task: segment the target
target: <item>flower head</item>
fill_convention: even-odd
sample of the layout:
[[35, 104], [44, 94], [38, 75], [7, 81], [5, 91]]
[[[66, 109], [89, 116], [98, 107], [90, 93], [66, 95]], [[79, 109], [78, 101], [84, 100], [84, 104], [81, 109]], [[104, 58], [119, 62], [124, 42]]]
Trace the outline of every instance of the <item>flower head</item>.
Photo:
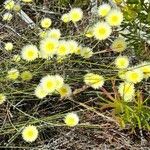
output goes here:
[[45, 18], [41, 20], [41, 27], [47, 29], [51, 26], [52, 22], [50, 18]]
[[71, 87], [67, 84], [65, 84], [59, 89], [58, 90], [58, 91], [62, 98], [67, 97], [69, 97], [72, 93]]
[[2, 93], [0, 93], [0, 104], [4, 103], [5, 100], [6, 102], [6, 96]]
[[11, 42], [7, 42], [7, 44], [6, 42], [4, 46], [5, 50], [9, 51], [12, 51], [13, 48], [13, 44]]
[[92, 73], [87, 73], [84, 77], [84, 82], [88, 85], [95, 89], [97, 89], [103, 86], [104, 82], [104, 77], [100, 75]]
[[17, 54], [13, 56], [12, 60], [15, 62], [19, 62], [21, 59], [20, 55]]
[[47, 36], [47, 31], [45, 31], [41, 30], [39, 33], [39, 37], [42, 39], [46, 38]]
[[91, 48], [87, 47], [83, 47], [80, 51], [80, 55], [84, 58], [86, 58], [86, 59], [91, 57], [93, 54], [93, 52]]
[[72, 53], [70, 54], [75, 53], [76, 53], [78, 48], [78, 43], [77, 42], [73, 40], [68, 40], [70, 41], [67, 41], [69, 48], [69, 53]]
[[4, 14], [3, 17], [3, 21], [10, 21], [12, 19], [13, 15], [10, 13], [8, 12]]
[[30, 126], [25, 127], [22, 132], [22, 138], [27, 142], [33, 142], [37, 139], [38, 135], [38, 131], [36, 127], [32, 125], [28, 125]]
[[53, 93], [55, 90], [57, 85], [56, 84], [55, 76], [50, 75], [46, 75], [48, 76], [43, 77], [40, 82], [40, 86], [42, 87], [44, 91], [51, 93]]
[[56, 90], [59, 90], [64, 84], [64, 79], [59, 75], [55, 75], [56, 86]]
[[81, 55], [81, 52], [83, 48], [82, 45], [78, 45], [77, 49], [75, 54], [80, 55]]
[[19, 12], [21, 10], [21, 6], [19, 4], [15, 4], [13, 8], [13, 9], [15, 12]]
[[79, 8], [74, 8], [70, 10], [69, 15], [72, 22], [76, 22], [80, 21], [83, 17], [83, 13], [81, 9]]
[[141, 63], [139, 66], [138, 64], [139, 69], [143, 72], [144, 76], [144, 78], [149, 78], [150, 76], [150, 62], [145, 62]]
[[19, 76], [19, 71], [16, 69], [13, 68], [7, 72], [7, 78], [11, 80], [16, 80]]
[[104, 17], [108, 14], [111, 9], [110, 5], [105, 3], [101, 5], [100, 5], [98, 9], [98, 15]]
[[143, 78], [143, 73], [140, 69], [136, 69], [132, 68], [132, 70], [127, 71], [125, 75], [126, 82], [127, 81], [131, 83], [135, 83], [134, 84], [141, 82]]
[[93, 31], [95, 38], [99, 40], [103, 40], [107, 39], [110, 35], [112, 31], [110, 26], [105, 22], [99, 22], [94, 26]]
[[132, 101], [133, 97], [134, 99], [135, 93], [134, 84], [126, 82], [123, 82], [122, 84], [121, 82], [118, 88], [118, 91], [120, 95], [124, 100], [128, 102], [128, 101]]
[[54, 56], [52, 55], [56, 54], [56, 49], [58, 45], [58, 40], [52, 38], [48, 38], [48, 37], [44, 39], [40, 42], [40, 51], [49, 57]]
[[4, 8], [8, 10], [12, 10], [15, 4], [16, 3], [12, 0], [6, 0], [4, 4]]
[[76, 126], [79, 122], [79, 118], [76, 113], [68, 113], [65, 118], [64, 121], [66, 125], [72, 127]]
[[32, 61], [36, 59], [37, 58], [38, 58], [39, 51], [38, 50], [36, 46], [34, 45], [27, 45], [23, 47], [21, 53], [22, 59], [23, 59], [27, 61]]
[[121, 24], [123, 20], [123, 14], [120, 10], [114, 9], [112, 9], [109, 13], [106, 18], [106, 20], [109, 24], [109, 25], [113, 26], [117, 26], [121, 25]]
[[35, 90], [35, 96], [40, 99], [41, 99], [45, 98], [48, 94], [48, 92], [44, 90], [42, 86], [38, 85]]
[[51, 30], [47, 32], [47, 37], [53, 38], [58, 40], [59, 38], [60, 40], [61, 34], [61, 33], [59, 29], [53, 29], [55, 28], [51, 29]]
[[119, 78], [124, 80], [126, 76], [125, 77], [127, 70], [119, 70], [118, 73]]
[[21, 77], [23, 81], [30, 81], [31, 80], [33, 76], [31, 72], [29, 71], [25, 71], [21, 73], [20, 77]]
[[63, 14], [61, 17], [61, 20], [65, 23], [71, 22], [70, 21], [70, 17], [69, 13], [65, 13], [67, 14]]
[[85, 36], [89, 38], [93, 37], [94, 36], [93, 32], [93, 28], [91, 26], [90, 29], [89, 27], [85, 33]]
[[69, 49], [70, 51], [68, 44], [68, 42], [64, 40], [63, 40], [59, 41], [59, 43], [57, 49], [57, 55], [60, 56], [64, 56], [68, 54], [69, 54]]
[[39, 54], [39, 58], [48, 59], [46, 60], [51, 60], [52, 59], [54, 55], [50, 55], [50, 54], [43, 52], [45, 51], [40, 51]]
[[114, 40], [111, 46], [111, 49], [116, 52], [121, 52], [125, 50], [127, 46], [127, 44], [124, 38], [120, 37], [118, 37], [118, 38]]
[[118, 69], [123, 69], [127, 68], [129, 64], [129, 60], [127, 56], [118, 56], [115, 60], [115, 64]]

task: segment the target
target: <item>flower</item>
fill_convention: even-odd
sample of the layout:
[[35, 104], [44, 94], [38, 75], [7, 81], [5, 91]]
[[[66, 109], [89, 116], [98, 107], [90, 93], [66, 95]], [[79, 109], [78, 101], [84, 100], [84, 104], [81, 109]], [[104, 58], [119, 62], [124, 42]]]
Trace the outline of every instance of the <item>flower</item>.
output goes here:
[[93, 28], [91, 26], [90, 29], [89, 27], [85, 33], [85, 36], [89, 38], [93, 37], [94, 36], [93, 32]]
[[39, 51], [38, 50], [36, 46], [34, 45], [27, 45], [23, 47], [21, 53], [22, 60], [23, 59], [27, 61], [32, 61], [36, 59], [37, 58], [38, 58]]
[[11, 42], [7, 42], [7, 44], [6, 42], [4, 46], [5, 50], [9, 51], [12, 51], [13, 48], [13, 44]]
[[134, 84], [126, 82], [123, 82], [122, 84], [121, 82], [118, 88], [118, 91], [121, 96], [122, 98], [123, 96], [123, 99], [127, 102], [132, 101], [132, 99], [133, 99], [135, 95], [135, 91]]
[[125, 79], [125, 75], [127, 71], [128, 70], [119, 70], [118, 73], [119, 78], [124, 80]]
[[15, 62], [19, 62], [21, 59], [20, 55], [17, 54], [13, 56], [12, 60]]
[[0, 104], [4, 103], [5, 100], [6, 102], [6, 96], [2, 93], [0, 93]]
[[72, 112], [73, 113], [68, 113], [65, 117], [64, 121], [67, 126], [72, 127], [76, 126], [79, 122], [79, 118], [77, 114]]
[[90, 58], [93, 54], [93, 53], [92, 49], [88, 47], [85, 47], [80, 50], [80, 55], [84, 58]]
[[127, 44], [124, 38], [122, 37], [118, 37], [118, 38], [114, 40], [111, 46], [111, 49], [116, 52], [121, 52], [125, 50], [127, 46]]
[[61, 20], [65, 23], [66, 23], [70, 22], [70, 18], [69, 13], [65, 13], [67, 14], [63, 14], [61, 17]]
[[113, 26], [117, 26], [121, 25], [121, 24], [123, 20], [123, 14], [120, 10], [114, 9], [112, 9], [106, 17], [106, 21], [110, 24], [109, 25]]
[[64, 84], [64, 79], [59, 75], [55, 75], [56, 89], [57, 90], [59, 90]]
[[72, 93], [72, 91], [69, 85], [68, 84], [64, 84], [59, 90], [58, 88], [58, 91], [62, 98], [67, 97], [69, 97]]
[[58, 45], [58, 40], [52, 38], [48, 38], [48, 37], [44, 39], [40, 42], [40, 51], [49, 57], [54, 56], [52, 55], [56, 54], [56, 49]]
[[48, 94], [48, 92], [43, 89], [42, 86], [38, 85], [35, 90], [35, 96], [40, 99], [41, 99], [45, 98]]
[[80, 21], [83, 17], [83, 13], [81, 9], [79, 8], [74, 8], [72, 9], [71, 9], [69, 13], [70, 19], [72, 22], [76, 22]]
[[51, 30], [47, 32], [47, 37], [53, 38], [58, 40], [59, 38], [60, 40], [61, 34], [61, 33], [59, 29], [51, 29]]
[[72, 53], [70, 54], [75, 53], [76, 53], [78, 49], [78, 43], [77, 42], [73, 40], [68, 40], [70, 41], [67, 41], [69, 48], [69, 53]]
[[20, 77], [21, 77], [23, 81], [30, 81], [31, 80], [33, 76], [31, 72], [29, 71], [25, 71], [21, 73]]
[[32, 0], [22, 0], [23, 2], [28, 3], [34, 1]]
[[43, 39], [47, 37], [47, 31], [40, 31], [39, 36], [39, 37]]
[[41, 58], [49, 60], [51, 59], [53, 55], [49, 55], [46, 53], [42, 51], [39, 51], [39, 58]]
[[41, 20], [41, 27], [47, 29], [51, 26], [52, 22], [50, 18], [45, 18]]
[[57, 84], [56, 86], [56, 81], [55, 77], [51, 75], [46, 75], [48, 76], [43, 77], [40, 82], [40, 86], [42, 87], [44, 91], [51, 93], [53, 93], [55, 91]]
[[12, 0], [6, 0], [4, 4], [4, 8], [8, 10], [12, 10], [15, 4], [16, 3]]
[[129, 60], [127, 56], [120, 56], [115, 59], [115, 64], [118, 69], [123, 69], [127, 68], [129, 64]]
[[15, 4], [13, 8], [13, 9], [15, 12], [19, 12], [21, 10], [21, 6], [19, 4]]
[[11, 80], [16, 80], [19, 76], [19, 71], [16, 69], [13, 68], [7, 72], [7, 78]]
[[30, 126], [25, 127], [22, 132], [22, 138], [27, 142], [33, 142], [37, 139], [38, 135], [38, 131], [36, 127], [32, 125], [28, 125]]
[[69, 54], [69, 49], [70, 51], [68, 44], [68, 42], [64, 40], [61, 40], [58, 45], [57, 50], [57, 55], [60, 56], [64, 56], [68, 54]]
[[93, 29], [93, 33], [96, 39], [100, 40], [104, 40], [108, 38], [110, 35], [112, 31], [110, 26], [105, 22], [99, 22], [96, 24], [95, 25]]
[[125, 75], [126, 82], [127, 81], [135, 84], [142, 81], [143, 77], [143, 73], [140, 69], [136, 69], [132, 68], [132, 70], [127, 71]]
[[75, 54], [80, 55], [81, 55], [81, 50], [84, 48], [80, 45], [78, 45], [77, 49]]
[[141, 63], [139, 66], [138, 64], [139, 69], [143, 72], [144, 76], [144, 78], [149, 78], [150, 76], [150, 62], [145, 62]]
[[110, 5], [105, 3], [101, 5], [100, 5], [98, 9], [98, 15], [104, 17], [108, 14], [111, 9]]
[[12, 19], [13, 15], [10, 13], [8, 12], [4, 14], [3, 17], [3, 21], [10, 21]]
[[92, 73], [87, 73], [84, 77], [84, 82], [88, 85], [95, 89], [97, 89], [103, 86], [104, 82], [104, 77], [100, 75]]

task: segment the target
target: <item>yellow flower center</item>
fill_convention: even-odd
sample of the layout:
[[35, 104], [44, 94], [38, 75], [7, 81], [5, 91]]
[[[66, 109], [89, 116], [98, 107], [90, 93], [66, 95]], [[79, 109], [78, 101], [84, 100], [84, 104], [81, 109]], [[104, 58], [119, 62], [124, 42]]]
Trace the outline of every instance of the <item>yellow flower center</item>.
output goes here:
[[122, 48], [123, 47], [121, 43], [118, 43], [116, 47], [117, 48]]
[[73, 125], [75, 123], [75, 119], [73, 118], [69, 118], [68, 120], [68, 124], [71, 125]]
[[48, 21], [44, 23], [46, 25], [44, 26], [49, 26], [49, 22]]
[[52, 86], [53, 85], [51, 81], [48, 81], [46, 85], [49, 90]]
[[116, 16], [112, 16], [112, 20], [113, 22], [117, 22], [118, 21], [118, 17]]
[[99, 34], [102, 35], [106, 34], [106, 32], [105, 28], [100, 28], [99, 30]]
[[33, 137], [33, 132], [32, 131], [28, 131], [27, 135], [29, 136], [27, 137]]
[[105, 9], [101, 11], [101, 13], [104, 17], [107, 13], [107, 10]]
[[126, 94], [131, 94], [132, 90], [133, 89], [129, 86], [131, 85], [127, 86], [124, 86], [123, 93]]
[[125, 65], [125, 61], [124, 60], [120, 60], [120, 66], [124, 66]]
[[73, 20], [74, 19], [78, 19], [79, 15], [80, 14], [74, 13], [72, 15]]
[[67, 93], [67, 89], [66, 88], [62, 88], [61, 91], [62, 94], [66, 94]]
[[131, 76], [132, 80], [137, 80], [138, 76], [138, 74], [136, 73], [132, 73]]
[[49, 51], [53, 50], [54, 48], [54, 44], [50, 43], [47, 43], [46, 45], [46, 49]]
[[28, 52], [28, 57], [33, 57], [34, 54], [32, 50]]
[[60, 54], [61, 53], [65, 53], [66, 51], [66, 47], [64, 46], [60, 46], [59, 49]]
[[145, 67], [142, 68], [144, 69], [142, 69], [144, 73], [150, 73], [150, 66], [149, 68]]

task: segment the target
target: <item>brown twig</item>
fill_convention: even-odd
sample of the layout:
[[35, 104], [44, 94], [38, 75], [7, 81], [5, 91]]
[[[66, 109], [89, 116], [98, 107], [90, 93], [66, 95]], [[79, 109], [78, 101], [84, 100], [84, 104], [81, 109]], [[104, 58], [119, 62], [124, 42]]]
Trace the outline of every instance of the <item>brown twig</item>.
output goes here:
[[113, 101], [115, 100], [111, 95], [105, 88], [102, 87], [100, 88], [107, 97]]

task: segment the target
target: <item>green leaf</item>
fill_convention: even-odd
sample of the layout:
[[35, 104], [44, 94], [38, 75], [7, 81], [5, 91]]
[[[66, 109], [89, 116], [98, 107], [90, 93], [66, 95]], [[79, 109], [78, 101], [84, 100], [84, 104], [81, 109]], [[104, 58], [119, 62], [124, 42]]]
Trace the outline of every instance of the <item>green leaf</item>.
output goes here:
[[127, 0], [127, 3], [130, 4], [138, 4], [139, 2], [139, 0]]

